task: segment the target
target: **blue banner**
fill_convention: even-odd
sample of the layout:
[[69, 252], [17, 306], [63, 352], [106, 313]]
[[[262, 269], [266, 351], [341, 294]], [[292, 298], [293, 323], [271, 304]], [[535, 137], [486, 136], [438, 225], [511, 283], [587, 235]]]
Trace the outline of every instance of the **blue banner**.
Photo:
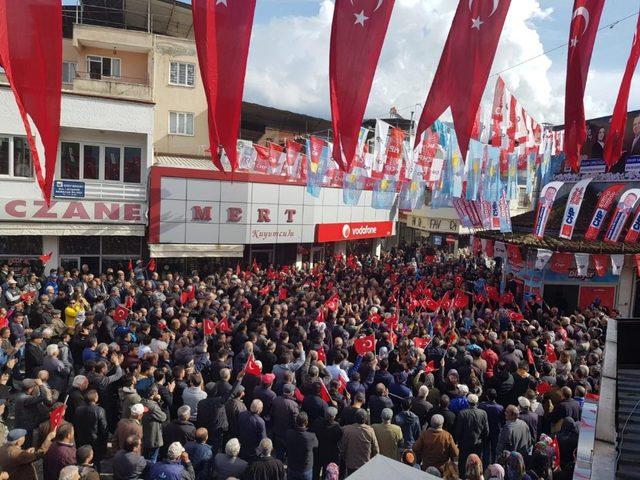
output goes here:
[[372, 208], [389, 210], [393, 205], [396, 194], [396, 184], [395, 180], [382, 179], [375, 182], [372, 194]]

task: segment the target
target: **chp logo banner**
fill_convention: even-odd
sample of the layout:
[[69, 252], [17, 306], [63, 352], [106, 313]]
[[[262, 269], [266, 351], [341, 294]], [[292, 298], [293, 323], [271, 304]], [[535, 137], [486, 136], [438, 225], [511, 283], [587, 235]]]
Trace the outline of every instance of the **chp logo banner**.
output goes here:
[[387, 221], [381, 222], [367, 222], [345, 223], [319, 224], [316, 227], [316, 242], [327, 242], [387, 237], [392, 235], [393, 222]]
[[625, 237], [624, 241], [629, 243], [633, 243], [637, 242], [640, 236], [640, 207]]
[[561, 238], [571, 240], [575, 226], [585, 194], [588, 184], [591, 182], [592, 178], [587, 178], [576, 183], [570, 192], [564, 214], [559, 236]]
[[623, 193], [617, 206], [606, 233], [604, 241], [608, 243], [616, 243], [620, 236], [621, 232], [633, 210], [634, 210], [640, 197], [640, 189], [631, 189]]
[[559, 181], [555, 181], [549, 183], [542, 188], [536, 216], [536, 221], [534, 229], [534, 236], [538, 238], [543, 238], [547, 222], [555, 200], [558, 190], [563, 186], [564, 182]]
[[589, 226], [585, 235], [585, 240], [594, 241], [598, 236], [601, 230], [608, 212], [611, 208], [615, 201], [619, 192], [624, 188], [624, 184], [616, 184], [609, 187], [601, 193], [593, 216]]

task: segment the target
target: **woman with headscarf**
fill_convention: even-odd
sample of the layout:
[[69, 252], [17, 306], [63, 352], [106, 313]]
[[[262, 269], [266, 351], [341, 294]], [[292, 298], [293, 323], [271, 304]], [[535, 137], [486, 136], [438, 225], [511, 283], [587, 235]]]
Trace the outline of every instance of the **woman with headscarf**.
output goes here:
[[564, 470], [564, 466], [574, 461], [574, 453], [577, 449], [579, 434], [579, 426], [570, 416], [563, 419], [560, 432], [558, 432], [557, 437], [560, 453], [560, 465]]
[[465, 475], [465, 480], [484, 480], [482, 462], [479, 456], [475, 454], [472, 454], [467, 457]]
[[505, 476], [505, 471], [502, 465], [496, 463], [496, 464], [489, 465], [485, 473], [486, 480], [504, 480]]
[[510, 452], [506, 459], [505, 480], [532, 480], [532, 478], [526, 473], [525, 468], [524, 458], [520, 453], [516, 452]]

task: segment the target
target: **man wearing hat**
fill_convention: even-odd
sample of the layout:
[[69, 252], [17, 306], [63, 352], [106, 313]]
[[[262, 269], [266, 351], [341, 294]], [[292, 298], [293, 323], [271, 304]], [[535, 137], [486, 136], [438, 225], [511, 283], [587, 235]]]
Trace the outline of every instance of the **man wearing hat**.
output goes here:
[[38, 415], [33, 413], [37, 411], [36, 407], [47, 400], [46, 389], [39, 389], [36, 392], [36, 386], [42, 386], [42, 381], [38, 378], [34, 379], [28, 378], [22, 381], [22, 391], [17, 394], [15, 398], [15, 424], [16, 428], [27, 430], [27, 438], [25, 443], [28, 448], [31, 444], [33, 432], [38, 426], [40, 419]]
[[20, 291], [17, 287], [17, 282], [13, 277], [9, 277], [7, 280], [8, 287], [5, 292], [5, 297], [8, 306], [15, 305], [20, 299]]
[[0, 463], [5, 471], [9, 473], [11, 479], [20, 480], [36, 480], [38, 479], [34, 465], [35, 462], [43, 457], [49, 448], [56, 433], [55, 431], [50, 432], [38, 451], [31, 449], [23, 449], [26, 441], [27, 430], [17, 428], [12, 430], [8, 433], [6, 442], [0, 448]]
[[482, 455], [483, 443], [489, 439], [489, 429], [487, 413], [477, 408], [478, 398], [476, 394], [468, 394], [467, 399], [469, 407], [461, 411], [458, 415], [456, 422], [456, 429], [454, 437], [457, 441], [460, 450], [459, 461], [458, 465], [460, 477], [465, 479], [467, 457], [473, 453]]
[[41, 332], [36, 331], [31, 334], [28, 342], [25, 347], [25, 372], [28, 377], [35, 377], [42, 367], [44, 359], [44, 352], [42, 348], [43, 336]]
[[168, 446], [167, 456], [167, 460], [155, 463], [151, 466], [147, 478], [150, 480], [195, 480], [195, 472], [189, 457], [184, 448], [179, 442], [175, 442]]

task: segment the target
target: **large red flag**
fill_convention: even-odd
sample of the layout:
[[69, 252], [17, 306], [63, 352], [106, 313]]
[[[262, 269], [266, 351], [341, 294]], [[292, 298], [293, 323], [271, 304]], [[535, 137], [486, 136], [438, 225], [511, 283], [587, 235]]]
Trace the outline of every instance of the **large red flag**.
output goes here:
[[14, 95], [25, 129], [38, 183], [46, 202], [49, 203], [56, 165], [60, 125], [62, 66], [62, 19], [61, 2], [54, 0], [0, 0], [0, 63], [4, 69]]
[[334, 135], [333, 158], [342, 170], [349, 171], [355, 154], [360, 130], [374, 75], [394, 4], [394, 0], [336, 0], [331, 33], [330, 52], [330, 70], [329, 74], [332, 120]]
[[460, 1], [430, 90], [416, 131], [416, 142], [421, 136], [447, 108], [451, 107], [453, 119], [462, 158], [465, 159], [475, 119], [488, 78], [506, 16], [512, 0], [477, 1]]
[[223, 170], [220, 147], [224, 149], [232, 170], [237, 168], [237, 142], [240, 125], [240, 119], [247, 60], [256, 0], [193, 0], [192, 4], [194, 32], [200, 69], [208, 105], [209, 136], [212, 159], [218, 169]]
[[632, 78], [640, 58], [640, 15], [637, 22], [636, 30], [624, 74], [619, 91], [605, 144], [604, 159], [606, 164], [609, 169], [619, 161], [622, 154], [622, 147], [625, 131], [627, 116], [627, 110]]
[[580, 164], [580, 151], [586, 139], [586, 130], [584, 106], [584, 94], [593, 47], [598, 29], [600, 18], [605, 0], [575, 0], [570, 28], [565, 99], [565, 144], [566, 164], [577, 172]]

